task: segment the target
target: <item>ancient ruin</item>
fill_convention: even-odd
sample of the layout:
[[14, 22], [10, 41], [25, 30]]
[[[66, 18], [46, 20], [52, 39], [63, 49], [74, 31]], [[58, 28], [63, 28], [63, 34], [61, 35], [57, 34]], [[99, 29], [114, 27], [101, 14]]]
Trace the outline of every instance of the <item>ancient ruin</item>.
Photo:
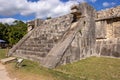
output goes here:
[[95, 9], [86, 3], [82, 3], [82, 4], [72, 6], [71, 9], [71, 13], [63, 16], [46, 20], [41, 20], [37, 19], [28, 23], [28, 30], [29, 32], [9, 51], [8, 55], [11, 56], [15, 56], [24, 58], [39, 62], [42, 66], [49, 68], [54, 68], [57, 66], [64, 64], [70, 63], [92, 56], [103, 56], [116, 57], [120, 57], [120, 48], [119, 50], [120, 44], [120, 38], [119, 40], [120, 34], [120, 6], [113, 8], [96, 12]]
[[97, 13], [96, 20], [96, 49], [95, 49], [97, 54], [100, 56], [107, 56], [116, 57], [120, 57], [120, 48], [119, 50], [120, 46], [120, 6], [116, 6], [118, 7], [113, 8], [100, 11], [97, 12], [96, 15]]

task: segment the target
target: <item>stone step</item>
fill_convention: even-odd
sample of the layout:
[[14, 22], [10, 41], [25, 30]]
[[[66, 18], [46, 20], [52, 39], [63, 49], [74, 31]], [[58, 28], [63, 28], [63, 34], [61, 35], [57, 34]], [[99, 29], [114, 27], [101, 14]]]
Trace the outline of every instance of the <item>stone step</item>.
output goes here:
[[27, 41], [23, 44], [21, 45], [26, 45], [30, 46], [39, 45], [37, 46], [43, 45], [56, 43], [58, 41], [55, 39], [51, 40], [46, 40], [34, 41]]
[[16, 60], [16, 57], [8, 57], [10, 58], [5, 58], [0, 60], [1, 63], [4, 64], [8, 63], [12, 61]]
[[48, 43], [44, 44], [23, 44], [19, 47], [22, 48], [30, 48], [28, 47], [33, 48], [37, 48], [35, 47], [42, 49], [40, 48], [45, 48], [43, 47], [47, 48], [45, 47], [52, 48], [54, 45], [54, 43]]
[[23, 46], [22, 44], [20, 48], [37, 48], [35, 47], [40, 48], [48, 47], [47, 46], [47, 44], [35, 44], [37, 45], [33, 44], [29, 44], [27, 45], [23, 44]]
[[[40, 57], [36, 55], [25, 55], [25, 57], [23, 58], [27, 59], [39, 62], [41, 63], [43, 61], [44, 57]], [[22, 55], [21, 57], [23, 57]]]
[[34, 60], [32, 61], [43, 62], [41, 61], [45, 58], [43, 57], [41, 57], [37, 55], [31, 55], [27, 54], [29, 55], [23, 54], [19, 54], [17, 52], [15, 56], [21, 57], [21, 58], [25, 59]]
[[44, 52], [48, 52], [52, 49], [51, 48], [43, 47], [31, 47], [27, 46], [29, 47], [23, 46], [18, 49], [23, 50], [28, 50], [33, 51]]
[[41, 57], [45, 57], [47, 54], [47, 52], [40, 52], [28, 50], [22, 50], [18, 49], [16, 52], [18, 54], [31, 55], [35, 55]]

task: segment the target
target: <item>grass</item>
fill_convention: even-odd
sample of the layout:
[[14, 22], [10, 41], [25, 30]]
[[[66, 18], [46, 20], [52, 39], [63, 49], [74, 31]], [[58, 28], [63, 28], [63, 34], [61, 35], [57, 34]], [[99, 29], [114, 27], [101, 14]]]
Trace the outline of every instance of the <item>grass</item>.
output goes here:
[[28, 60], [24, 60], [22, 64], [24, 66], [20, 68], [16, 68], [15, 65], [15, 63], [7, 64], [7, 69], [10, 74], [11, 77], [12, 75], [12, 78], [16, 77], [20, 79], [21, 80], [82, 80], [78, 77], [74, 77], [76, 76], [68, 74], [58, 71], [54, 70], [41, 67], [37, 62], [30, 61]]
[[[23, 66], [20, 68], [19, 69], [15, 67], [15, 63], [11, 63], [6, 65], [7, 71], [8, 71], [10, 76], [13, 78], [19, 78], [19, 80], [120, 80], [120, 59], [112, 58], [96, 57], [92, 57], [76, 62], [74, 62], [74, 63], [61, 66], [60, 66], [55, 69], [49, 69], [41, 67], [37, 62], [30, 61], [28, 60], [24, 60], [22, 64]], [[0, 57], [2, 53], [3, 54], [4, 54], [5, 50], [0, 50]], [[3, 55], [1, 56], [5, 57]]]
[[6, 55], [8, 51], [7, 49], [0, 49], [0, 59], [6, 58]]
[[89, 80], [120, 80], [120, 59], [111, 58], [99, 57], [91, 57], [86, 59], [85, 59], [78, 62], [76, 62], [72, 64], [70, 64], [63, 66], [58, 67], [57, 70], [62, 72], [72, 74], [70, 75], [75, 75], [77, 77], [84, 78], [82, 79]]

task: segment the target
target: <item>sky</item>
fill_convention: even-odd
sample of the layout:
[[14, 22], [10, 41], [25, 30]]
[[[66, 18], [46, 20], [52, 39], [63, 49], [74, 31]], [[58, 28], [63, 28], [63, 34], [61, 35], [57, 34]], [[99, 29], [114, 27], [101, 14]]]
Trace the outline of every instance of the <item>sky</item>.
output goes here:
[[86, 2], [94, 7], [97, 11], [100, 10], [113, 7], [120, 5], [120, 0], [0, 0], [0, 22], [5, 23], [11, 24], [14, 20], [21, 20], [25, 22], [27, 22], [31, 20], [33, 20], [37, 18], [45, 19], [47, 17], [56, 17], [64, 15], [70, 13], [70, 6], [74, 4], [85, 2]]

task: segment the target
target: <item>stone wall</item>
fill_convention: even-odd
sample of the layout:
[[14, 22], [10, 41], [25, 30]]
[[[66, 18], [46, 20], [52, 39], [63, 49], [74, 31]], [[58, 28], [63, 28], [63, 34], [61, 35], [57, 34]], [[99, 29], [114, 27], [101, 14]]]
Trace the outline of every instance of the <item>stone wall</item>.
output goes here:
[[120, 33], [118, 28], [120, 27], [119, 24], [120, 26], [120, 6], [118, 6], [113, 8], [112, 8], [104, 10], [103, 10], [96, 12], [96, 37], [101, 39], [104, 38], [104, 39], [107, 38], [115, 38], [119, 37], [119, 35]]
[[107, 39], [103, 40], [97, 40], [96, 43], [96, 48], [95, 49], [98, 56], [103, 56], [116, 57], [120, 57], [120, 38], [112, 38], [114, 39], [110, 39], [106, 40]]
[[96, 21], [96, 38], [99, 39], [105, 39], [116, 38], [120, 37], [120, 18], [113, 18], [115, 19], [112, 18], [110, 19], [104, 20]]
[[97, 12], [97, 16], [95, 17], [99, 20], [100, 19], [104, 19], [107, 18], [105, 19], [110, 18], [115, 18], [113, 17], [117, 18], [115, 17], [120, 17], [120, 6], [118, 6], [113, 8], [102, 10]]
[[96, 25], [96, 49], [95, 49], [97, 54], [100, 56], [107, 56], [116, 57], [120, 57], [120, 49], [119, 51], [120, 43], [119, 44], [120, 40], [119, 37], [120, 39], [120, 6], [117, 6], [117, 7], [105, 10], [99, 11], [97, 12]]
[[107, 26], [106, 24], [107, 30], [106, 28], [107, 32], [106, 37], [109, 38], [119, 38], [120, 36], [120, 18], [115, 18], [117, 19], [107, 20]]
[[107, 22], [105, 21], [97, 21], [96, 24], [96, 39], [106, 39], [106, 37], [107, 31], [106, 33], [107, 28], [107, 26], [106, 28]]

